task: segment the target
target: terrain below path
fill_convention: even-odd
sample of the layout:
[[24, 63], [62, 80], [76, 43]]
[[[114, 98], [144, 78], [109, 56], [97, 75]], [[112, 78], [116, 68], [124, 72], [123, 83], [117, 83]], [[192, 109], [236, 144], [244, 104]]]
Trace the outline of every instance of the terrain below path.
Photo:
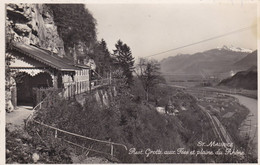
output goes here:
[[216, 116], [212, 116], [206, 109], [206, 108], [200, 105], [199, 106], [203, 112], [205, 112], [210, 120], [212, 124], [213, 128], [213, 130], [217, 136], [221, 141], [221, 142], [226, 143], [232, 143], [231, 137], [230, 136], [224, 127], [217, 118]]

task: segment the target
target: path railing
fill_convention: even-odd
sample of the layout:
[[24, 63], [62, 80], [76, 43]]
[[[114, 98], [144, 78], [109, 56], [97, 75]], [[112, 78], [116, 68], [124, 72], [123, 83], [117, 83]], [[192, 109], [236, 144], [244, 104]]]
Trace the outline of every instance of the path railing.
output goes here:
[[42, 104], [48, 99], [49, 96], [50, 98], [50, 95], [48, 95], [34, 107], [32, 111], [34, 112], [30, 114], [25, 121], [25, 127], [27, 127], [29, 121], [33, 119], [32, 118], [37, 110], [40, 110], [42, 108]]
[[68, 143], [81, 148], [84, 149], [88, 150], [86, 151], [91, 151], [103, 154], [110, 155], [113, 159], [114, 157], [114, 146], [119, 146], [123, 147], [126, 151], [128, 150], [126, 145], [109, 141], [101, 140], [85, 136], [81, 135], [71, 132], [64, 130], [51, 126], [48, 125], [38, 121], [33, 118], [35, 113], [36, 112], [41, 109], [42, 109], [43, 105], [43, 103], [52, 95], [47, 95], [46, 98], [37, 104], [33, 109], [34, 112], [26, 119], [25, 123], [25, 127], [27, 127], [30, 121], [38, 124], [44, 127], [46, 127], [55, 131], [54, 137], [57, 138], [58, 136], [58, 132], [61, 132], [65, 134], [71, 135], [77, 137], [79, 137], [86, 140], [94, 141], [96, 142], [110, 145], [110, 153], [111, 154], [100, 151], [99, 151], [89, 148], [84, 147], [80, 145], [69, 141], [64, 139], [63, 140]]
[[[58, 132], [60, 132], [77, 137], [87, 140], [93, 141], [110, 145], [110, 156], [113, 157], [114, 157], [114, 146], [119, 146], [123, 147], [126, 151], [128, 150], [126, 145], [109, 141], [102, 140], [96, 139], [89, 137], [81, 135], [71, 132], [60, 129], [43, 123], [33, 119], [30, 121], [32, 121], [42, 126], [46, 127], [55, 131], [54, 136], [56, 139], [58, 136]], [[63, 139], [66, 142], [74, 145], [75, 146], [85, 149], [89, 151], [91, 151], [103, 154], [109, 154], [104, 152], [91, 149], [92, 148], [87, 148], [75, 143], [71, 142], [67, 140]]]
[[91, 90], [105, 85], [109, 85], [111, 83], [111, 79], [109, 78], [105, 78], [107, 79], [101, 79], [91, 80], [90, 83], [90, 88]]

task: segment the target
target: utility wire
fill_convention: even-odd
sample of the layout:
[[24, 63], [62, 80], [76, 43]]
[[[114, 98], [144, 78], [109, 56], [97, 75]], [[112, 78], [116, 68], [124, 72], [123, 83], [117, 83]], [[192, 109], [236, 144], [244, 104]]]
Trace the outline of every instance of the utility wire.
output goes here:
[[191, 46], [205, 42], [216, 39], [227, 36], [233, 34], [248, 30], [249, 29], [253, 27], [256, 27], [256, 24], [248, 27], [243, 28], [233, 31], [231, 31], [231, 32], [220, 35], [213, 37], [203, 40], [193, 43], [186, 45], [171, 49], [157, 53], [152, 55], [146, 56], [144, 57], [150, 57], [162, 54], [176, 50], [187, 47]]

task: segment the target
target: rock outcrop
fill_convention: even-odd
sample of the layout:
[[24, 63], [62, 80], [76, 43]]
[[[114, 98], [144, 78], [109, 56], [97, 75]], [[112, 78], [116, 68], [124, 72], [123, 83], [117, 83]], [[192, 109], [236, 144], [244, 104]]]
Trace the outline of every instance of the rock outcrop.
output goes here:
[[32, 44], [59, 54], [61, 56], [65, 56], [64, 48], [64, 44], [58, 33], [57, 28], [53, 19], [53, 14], [47, 5], [41, 4], [6, 4], [6, 35], [11, 37], [16, 42], [22, 42], [26, 44]]
[[111, 104], [114, 100], [117, 95], [117, 91], [114, 85], [109, 87], [103, 87], [97, 88], [93, 90], [92, 90], [91, 94], [86, 95], [88, 94], [76, 95], [75, 97], [78, 103], [80, 103], [83, 107], [86, 102], [86, 100], [90, 100], [90, 97], [92, 97], [95, 102], [101, 107], [107, 107], [111, 106]]

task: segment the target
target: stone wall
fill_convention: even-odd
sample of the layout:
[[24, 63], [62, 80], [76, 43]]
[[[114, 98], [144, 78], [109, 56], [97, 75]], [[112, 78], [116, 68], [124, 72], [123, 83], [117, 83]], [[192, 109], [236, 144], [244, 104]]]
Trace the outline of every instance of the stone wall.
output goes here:
[[97, 88], [88, 93], [84, 93], [80, 95], [76, 95], [76, 97], [75, 97], [78, 103], [79, 102], [83, 107], [86, 101], [87, 100], [91, 98], [89, 97], [93, 97], [96, 101], [98, 106], [101, 107], [109, 107], [114, 100], [117, 95], [117, 91], [115, 87], [116, 86], [107, 86], [103, 87]]

